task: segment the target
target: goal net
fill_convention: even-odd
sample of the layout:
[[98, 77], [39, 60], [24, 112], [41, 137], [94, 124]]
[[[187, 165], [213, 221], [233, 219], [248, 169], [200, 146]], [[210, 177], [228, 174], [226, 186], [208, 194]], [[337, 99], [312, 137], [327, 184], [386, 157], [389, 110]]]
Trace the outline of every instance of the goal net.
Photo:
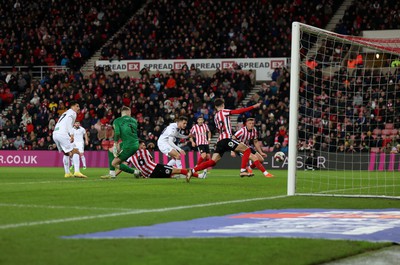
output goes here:
[[375, 39], [341, 35], [296, 22], [292, 26], [291, 78], [288, 171], [288, 195], [330, 195], [372, 197], [387, 197], [400, 198], [400, 141], [399, 137], [400, 119], [400, 39]]

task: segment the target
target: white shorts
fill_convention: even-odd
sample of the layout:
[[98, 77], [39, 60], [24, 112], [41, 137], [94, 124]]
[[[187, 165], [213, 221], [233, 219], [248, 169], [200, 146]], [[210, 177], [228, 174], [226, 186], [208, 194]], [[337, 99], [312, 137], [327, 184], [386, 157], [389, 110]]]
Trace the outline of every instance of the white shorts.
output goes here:
[[80, 153], [84, 153], [84, 143], [82, 142], [74, 142], [74, 144], [75, 148], [76, 148], [78, 149]]
[[158, 142], [158, 147], [161, 152], [166, 155], [167, 155], [173, 150], [175, 150], [175, 148], [174, 148], [167, 143], [162, 142]]
[[70, 137], [67, 135], [53, 134], [53, 139], [56, 144], [59, 151], [62, 152], [67, 153], [73, 150], [74, 146], [74, 144], [70, 142]]

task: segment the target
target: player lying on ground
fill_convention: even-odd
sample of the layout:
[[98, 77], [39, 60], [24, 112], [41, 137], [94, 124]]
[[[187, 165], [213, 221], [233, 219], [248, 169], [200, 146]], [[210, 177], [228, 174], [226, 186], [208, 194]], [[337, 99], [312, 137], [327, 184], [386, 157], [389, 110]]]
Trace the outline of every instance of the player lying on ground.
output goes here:
[[[150, 153], [146, 148], [145, 140], [140, 140], [139, 147], [138, 151], [132, 156], [128, 159], [126, 163], [132, 163], [134, 167], [138, 169], [144, 178], [170, 178], [176, 174], [180, 174], [187, 175], [189, 169], [175, 168], [167, 165], [156, 163], [154, 162], [153, 158]], [[200, 176], [196, 173], [192, 175], [195, 177], [199, 177]], [[122, 171], [118, 170], [117, 169], [116, 176]]]

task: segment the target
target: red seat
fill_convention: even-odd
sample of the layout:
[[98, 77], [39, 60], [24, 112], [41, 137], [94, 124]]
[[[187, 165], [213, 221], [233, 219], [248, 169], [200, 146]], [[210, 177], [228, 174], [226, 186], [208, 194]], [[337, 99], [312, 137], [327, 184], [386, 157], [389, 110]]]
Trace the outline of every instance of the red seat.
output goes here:
[[101, 145], [103, 149], [103, 150], [107, 150], [111, 147], [109, 147], [110, 145], [110, 141], [108, 140], [103, 140], [101, 144]]
[[374, 129], [372, 133], [375, 135], [381, 135], [382, 134], [382, 130], [378, 129]]
[[370, 151], [372, 153], [379, 153], [380, 152], [380, 148], [378, 147], [372, 147]]
[[383, 129], [385, 130], [382, 130], [382, 135], [390, 135], [391, 134], [391, 130], [387, 129]]
[[397, 135], [398, 134], [398, 130], [396, 129], [392, 129], [391, 132], [392, 135]]
[[394, 124], [392, 123], [386, 123], [385, 125], [385, 129], [394, 129]]

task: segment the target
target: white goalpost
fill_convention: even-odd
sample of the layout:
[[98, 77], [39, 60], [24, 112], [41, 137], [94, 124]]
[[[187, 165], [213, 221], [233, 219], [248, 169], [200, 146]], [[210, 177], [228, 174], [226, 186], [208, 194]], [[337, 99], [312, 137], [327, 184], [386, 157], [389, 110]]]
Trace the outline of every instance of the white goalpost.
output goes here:
[[366, 197], [383, 197], [400, 199], [400, 53], [400, 38], [382, 39], [364, 38], [356, 36], [345, 36], [300, 23], [294, 22], [292, 26], [292, 47], [290, 72], [291, 76], [290, 83], [289, 149], [288, 158], [288, 178], [287, 195], [345, 196]]

